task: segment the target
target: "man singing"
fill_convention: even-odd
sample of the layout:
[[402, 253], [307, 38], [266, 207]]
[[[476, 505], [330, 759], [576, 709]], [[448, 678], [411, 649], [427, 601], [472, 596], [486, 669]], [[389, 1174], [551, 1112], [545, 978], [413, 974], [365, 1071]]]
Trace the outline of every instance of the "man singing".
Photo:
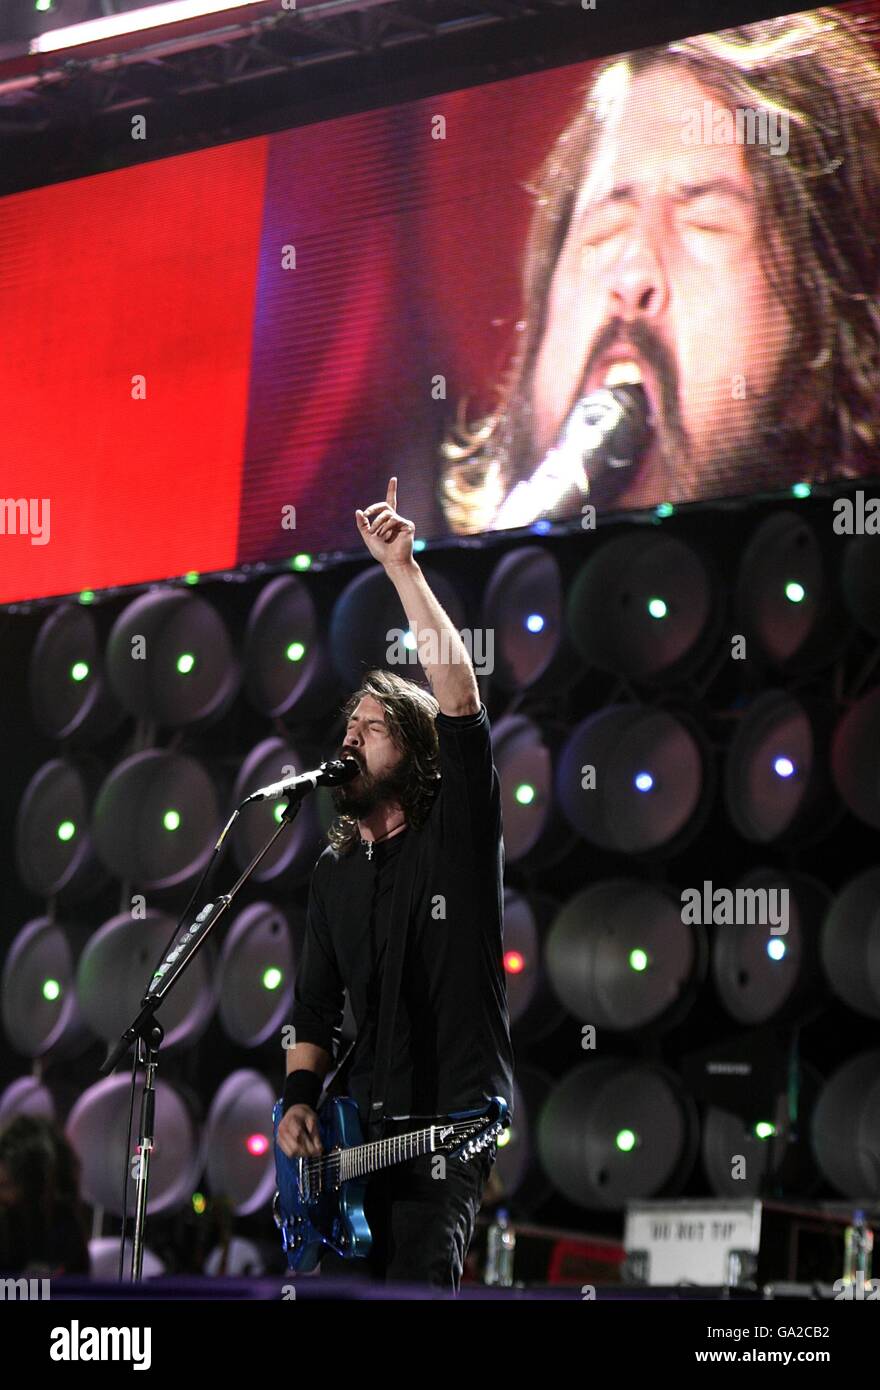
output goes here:
[[[465, 647], [413, 558], [414, 524], [397, 514], [397, 479], [391, 478], [385, 499], [356, 512], [357, 526], [370, 554], [381, 563], [399, 596], [434, 695], [395, 674], [372, 670], [345, 706], [347, 726], [340, 753], [355, 759], [362, 771], [332, 793], [337, 813], [310, 884], [305, 945], [297, 976], [292, 1020], [297, 1044], [289, 1050], [279, 1145], [286, 1155], [318, 1156], [322, 1149], [315, 1109], [341, 1027], [346, 986], [359, 1033], [346, 1091], [356, 1101], [364, 1128], [369, 1120], [376, 1035], [394, 881], [408, 855], [414, 865], [414, 883], [387, 1088], [383, 1137], [419, 1128], [498, 1095], [513, 1105], [513, 1061], [502, 958], [503, 850], [499, 781], [492, 757], [489, 722]], [[368, 1268], [373, 1278], [426, 1284], [457, 1292], [485, 1185], [495, 1159], [494, 1146], [466, 1163], [450, 1160], [439, 1177], [431, 1154], [379, 1171], [368, 1182], [364, 1210], [373, 1236]], [[323, 1268], [341, 1268], [343, 1261], [326, 1255]]]
[[[545, 505], [536, 472], [578, 400], [605, 387], [641, 384], [648, 402], [649, 433], [641, 454], [629, 467], [609, 468], [591, 484], [589, 502], [607, 510], [779, 489], [802, 479], [826, 481], [875, 473], [880, 441], [880, 65], [867, 28], [840, 11], [823, 8], [629, 53], [604, 62], [586, 86], [576, 113], [540, 170], [523, 269], [523, 333], [494, 417], [445, 444], [444, 506], [451, 529], [463, 533], [530, 525]], [[576, 496], [563, 515], [580, 516], [583, 498]]]

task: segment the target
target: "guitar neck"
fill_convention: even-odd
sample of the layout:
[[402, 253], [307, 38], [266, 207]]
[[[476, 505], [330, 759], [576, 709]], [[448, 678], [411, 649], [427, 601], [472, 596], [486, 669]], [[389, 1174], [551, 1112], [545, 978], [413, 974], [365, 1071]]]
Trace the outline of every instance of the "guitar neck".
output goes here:
[[434, 1126], [344, 1149], [339, 1156], [339, 1180], [344, 1181], [354, 1177], [360, 1177], [436, 1150], [441, 1132], [447, 1136], [455, 1130], [452, 1124], [445, 1126]]

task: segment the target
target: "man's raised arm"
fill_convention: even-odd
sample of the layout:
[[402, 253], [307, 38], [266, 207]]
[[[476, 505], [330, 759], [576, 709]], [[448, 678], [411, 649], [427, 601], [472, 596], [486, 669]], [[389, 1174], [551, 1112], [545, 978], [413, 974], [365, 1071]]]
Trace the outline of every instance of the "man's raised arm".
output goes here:
[[397, 513], [397, 478], [391, 477], [385, 500], [356, 511], [358, 529], [369, 551], [383, 566], [398, 594], [417, 644], [418, 654], [443, 715], [460, 716], [479, 713], [481, 703], [473, 666], [461, 637], [433, 593], [413, 555], [414, 524]]

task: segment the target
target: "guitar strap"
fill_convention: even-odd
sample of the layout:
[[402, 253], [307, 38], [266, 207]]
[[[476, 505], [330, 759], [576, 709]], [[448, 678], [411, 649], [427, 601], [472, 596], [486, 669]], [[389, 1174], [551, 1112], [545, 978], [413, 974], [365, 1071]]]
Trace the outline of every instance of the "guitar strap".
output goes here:
[[381, 1137], [386, 1103], [386, 1088], [391, 1059], [393, 1037], [415, 880], [421, 840], [419, 833], [410, 825], [406, 844], [401, 851], [393, 892], [380, 1002], [377, 1038], [373, 1069], [367, 1138], [372, 1139]]
[[326, 1077], [316, 1110], [320, 1110], [324, 1103], [334, 1096], [345, 1095], [357, 1040], [355, 1037], [350, 1043], [333, 1071]]

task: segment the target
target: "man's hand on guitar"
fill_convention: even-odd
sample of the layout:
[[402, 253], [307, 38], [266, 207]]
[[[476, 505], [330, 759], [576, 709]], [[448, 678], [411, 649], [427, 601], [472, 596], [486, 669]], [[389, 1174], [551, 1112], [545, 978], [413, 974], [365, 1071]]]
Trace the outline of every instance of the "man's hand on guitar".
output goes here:
[[317, 1157], [323, 1152], [317, 1113], [307, 1104], [297, 1104], [290, 1107], [278, 1125], [277, 1142], [283, 1153], [289, 1157]]

